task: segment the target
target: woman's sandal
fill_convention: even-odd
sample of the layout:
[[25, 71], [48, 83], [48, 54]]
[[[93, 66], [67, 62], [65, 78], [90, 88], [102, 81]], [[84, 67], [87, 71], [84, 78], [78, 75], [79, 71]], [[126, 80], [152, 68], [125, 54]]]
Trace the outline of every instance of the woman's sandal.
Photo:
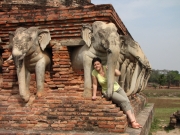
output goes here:
[[135, 129], [138, 129], [143, 127], [138, 123], [136, 121], [132, 121], [131, 123], [131, 127]]

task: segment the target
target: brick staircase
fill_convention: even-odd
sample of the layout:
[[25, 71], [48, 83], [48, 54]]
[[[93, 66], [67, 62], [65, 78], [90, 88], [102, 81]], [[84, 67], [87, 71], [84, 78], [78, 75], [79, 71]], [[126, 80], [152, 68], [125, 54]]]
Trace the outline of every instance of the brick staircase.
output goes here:
[[20, 94], [12, 94], [14, 93], [18, 93], [18, 91], [4, 90], [0, 90], [0, 97], [0, 128], [5, 129], [16, 129], [18, 130], [31, 129], [39, 131], [44, 130], [66, 131], [79, 130], [83, 131], [83, 130], [87, 131], [116, 132], [125, 132], [127, 125], [127, 121], [126, 117], [120, 109], [119, 107], [118, 107], [110, 101], [106, 101], [105, 99], [100, 97], [95, 101], [81, 97], [82, 92], [73, 91], [73, 90], [69, 91], [61, 90], [51, 90], [47, 91], [46, 95], [40, 98], [36, 98], [33, 102], [31, 106], [25, 106], [25, 105], [19, 95]]

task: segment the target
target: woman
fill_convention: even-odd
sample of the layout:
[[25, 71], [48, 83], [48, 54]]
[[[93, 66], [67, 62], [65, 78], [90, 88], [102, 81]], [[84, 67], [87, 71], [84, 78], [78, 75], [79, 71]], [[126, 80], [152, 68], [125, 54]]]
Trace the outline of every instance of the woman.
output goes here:
[[[117, 82], [115, 82], [114, 85], [114, 91], [112, 97], [112, 101], [118, 105], [122, 106], [121, 107], [128, 117], [131, 123], [132, 128], [140, 128], [142, 127], [138, 122], [137, 124], [135, 116], [134, 114], [129, 100], [126, 94], [122, 88], [121, 88]], [[94, 65], [94, 70], [92, 72], [93, 91], [92, 101], [96, 99], [97, 88], [98, 84], [98, 81], [102, 88], [102, 92], [105, 96], [106, 94], [107, 88], [107, 84], [106, 71], [107, 67], [103, 66], [102, 66], [100, 58], [93, 58], [92, 63], [93, 67]], [[115, 70], [115, 76], [119, 76], [120, 75], [120, 71], [116, 69]]]

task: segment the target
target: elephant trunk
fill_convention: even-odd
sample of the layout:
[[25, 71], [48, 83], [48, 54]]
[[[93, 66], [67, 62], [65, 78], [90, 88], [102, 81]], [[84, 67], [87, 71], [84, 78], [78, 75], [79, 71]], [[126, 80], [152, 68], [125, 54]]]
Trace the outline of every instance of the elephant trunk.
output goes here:
[[107, 62], [107, 68], [108, 66], [107, 75], [107, 85], [108, 89], [107, 90], [107, 95], [109, 99], [111, 99], [114, 89], [115, 75], [115, 69], [117, 64], [118, 56], [118, 52], [111, 52], [113, 53], [108, 53]]
[[26, 87], [26, 78], [25, 73], [26, 73], [25, 69], [26, 71], [25, 67], [24, 60], [19, 60], [19, 57], [14, 57], [15, 64], [17, 73], [18, 80], [19, 86], [19, 93], [22, 98], [25, 102], [28, 102], [29, 100], [30, 94]]

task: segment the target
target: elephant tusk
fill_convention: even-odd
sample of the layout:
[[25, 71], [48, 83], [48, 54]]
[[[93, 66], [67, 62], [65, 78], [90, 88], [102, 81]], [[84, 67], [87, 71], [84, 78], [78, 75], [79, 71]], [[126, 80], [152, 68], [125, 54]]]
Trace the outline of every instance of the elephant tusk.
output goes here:
[[25, 52], [18, 60], [20, 60], [24, 59], [24, 58], [26, 54]]

